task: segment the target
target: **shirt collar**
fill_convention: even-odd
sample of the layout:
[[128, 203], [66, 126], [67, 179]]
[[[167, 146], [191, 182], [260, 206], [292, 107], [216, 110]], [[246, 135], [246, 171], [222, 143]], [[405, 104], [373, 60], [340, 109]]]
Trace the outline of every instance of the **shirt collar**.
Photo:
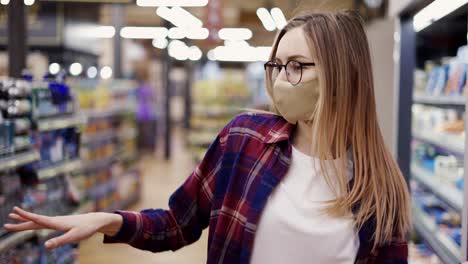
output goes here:
[[264, 142], [268, 144], [277, 143], [283, 141], [285, 141], [289, 139], [295, 126], [295, 125], [288, 123], [285, 119], [281, 118], [278, 119], [278, 120], [273, 126], [267, 133], [265, 136]]

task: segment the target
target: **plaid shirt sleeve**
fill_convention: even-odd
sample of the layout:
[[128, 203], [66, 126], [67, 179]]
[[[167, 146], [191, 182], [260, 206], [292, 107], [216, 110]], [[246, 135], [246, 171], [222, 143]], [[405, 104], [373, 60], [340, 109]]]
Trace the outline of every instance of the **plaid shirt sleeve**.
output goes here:
[[215, 179], [217, 173], [221, 166], [221, 161], [223, 154], [224, 144], [224, 140], [228, 130], [228, 125], [221, 132], [210, 146], [202, 161], [188, 178], [171, 196], [169, 200], [169, 210], [157, 209], [147, 209], [140, 212], [122, 211], [114, 212], [123, 216], [123, 225], [117, 234], [114, 237], [104, 236], [104, 243], [126, 243], [136, 248], [156, 252], [170, 250], [174, 251], [192, 243], [198, 240], [202, 234], [202, 230], [208, 226], [209, 222]]

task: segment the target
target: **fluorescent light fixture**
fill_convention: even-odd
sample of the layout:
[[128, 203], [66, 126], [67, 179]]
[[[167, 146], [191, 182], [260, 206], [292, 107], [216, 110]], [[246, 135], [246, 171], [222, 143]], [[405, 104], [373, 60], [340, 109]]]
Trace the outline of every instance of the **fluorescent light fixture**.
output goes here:
[[271, 9], [271, 15], [274, 21], [275, 21], [276, 27], [280, 30], [286, 26], [287, 22], [285, 17], [283, 13], [280, 9], [276, 7], [276, 8]]
[[145, 7], [167, 6], [177, 6], [194, 7], [198, 7], [205, 6], [208, 4], [208, 0], [137, 0], [136, 3], [138, 6]]
[[208, 59], [212, 60], [223, 61], [244, 62], [267, 61], [271, 51], [271, 47], [254, 47], [250, 46], [246, 47], [219, 46], [214, 49], [208, 52]]
[[195, 28], [193, 29], [186, 29], [186, 36], [188, 39], [199, 40], [207, 39], [209, 35], [209, 30], [206, 28]]
[[249, 47], [250, 45], [247, 41], [243, 40], [237, 41], [229, 40], [225, 40], [224, 42], [224, 46], [229, 47], [234, 47], [232, 48], [239, 47]]
[[163, 27], [125, 27], [121, 29], [120, 34], [121, 37], [131, 39], [146, 39], [163, 38], [167, 37], [168, 31], [168, 29]]
[[110, 79], [112, 76], [113, 72], [112, 68], [108, 66], [103, 66], [105, 67], [101, 68], [100, 75], [102, 79]]
[[94, 66], [90, 67], [89, 67], [87, 71], [87, 77], [91, 79], [93, 79], [97, 77], [98, 73], [98, 71], [96, 67]]
[[36, 0], [24, 0], [24, 4], [27, 6], [31, 6], [34, 5], [35, 1]]
[[184, 28], [201, 28], [203, 25], [202, 21], [196, 17], [186, 10], [178, 6], [170, 8], [166, 6], [162, 6], [156, 9], [156, 13], [157, 15], [173, 24], [177, 27]]
[[165, 49], [168, 45], [168, 40], [165, 38], [155, 38], [152, 42], [153, 47], [160, 49]]
[[61, 68], [59, 64], [57, 63], [51, 63], [49, 66], [49, 73], [53, 75], [54, 75], [58, 74]]
[[443, 0], [435, 0], [430, 4], [426, 7], [420, 11], [414, 16], [413, 25], [415, 31], [418, 32], [422, 30], [434, 22], [440, 19], [466, 4], [468, 0], [449, 0], [451, 1]]
[[75, 26], [71, 26], [70, 30], [69, 30], [75, 37], [86, 38], [113, 38], [115, 35], [116, 31], [114, 27], [112, 26], [90, 25], [79, 25]]
[[198, 39], [196, 40], [203, 39], [207, 39], [209, 35], [209, 30], [206, 28], [201, 28], [197, 27], [193, 28], [185, 28], [187, 27], [182, 28], [178, 27], [174, 27], [169, 30], [168, 37], [171, 39], [181, 39], [185, 38], [192, 39]]
[[77, 76], [81, 74], [83, 70], [83, 68], [81, 64], [77, 62], [73, 63], [72, 63], [69, 70], [70, 70], [70, 74], [73, 76]]
[[202, 55], [203, 55], [201, 50], [197, 46], [193, 46], [189, 48], [189, 59], [193, 61], [197, 61], [201, 59]]
[[212, 61], [216, 60], [215, 53], [214, 55], [214, 50], [209, 50], [207, 53], [207, 58], [211, 61]]
[[267, 31], [273, 31], [277, 28], [275, 22], [272, 17], [270, 13], [266, 8], [258, 8], [256, 12], [257, 15], [261, 21], [264, 27]]
[[10, 2], [10, 0], [0, 0], [0, 4], [4, 5], [8, 5]]
[[169, 43], [168, 47], [168, 51], [169, 55], [170, 56], [177, 59], [178, 60], [184, 60], [188, 59], [189, 55], [189, 47], [183, 42], [179, 40], [173, 40]]
[[181, 39], [185, 38], [186, 33], [184, 29], [178, 27], [174, 27], [170, 29], [169, 28], [168, 37], [171, 39]]
[[251, 30], [246, 28], [223, 28], [219, 30], [218, 35], [220, 39], [227, 40], [247, 40], [252, 38], [253, 34]]

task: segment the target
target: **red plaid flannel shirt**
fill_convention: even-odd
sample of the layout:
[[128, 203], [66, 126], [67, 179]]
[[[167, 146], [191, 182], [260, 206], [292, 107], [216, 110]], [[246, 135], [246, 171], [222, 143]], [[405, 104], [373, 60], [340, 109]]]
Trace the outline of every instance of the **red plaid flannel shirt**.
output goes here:
[[[154, 252], [170, 250], [174, 251], [199, 239], [204, 228], [209, 227], [208, 250], [207, 263], [249, 263], [256, 231], [260, 216], [269, 196], [287, 172], [291, 158], [291, 147], [290, 136], [294, 127], [280, 117], [267, 114], [249, 114], [238, 115], [221, 131], [209, 148], [203, 160], [185, 182], [171, 196], [169, 202], [169, 210], [157, 209], [148, 209], [140, 212], [116, 211], [123, 216], [123, 224], [119, 232], [113, 237], [104, 236], [104, 243], [126, 243], [137, 248]], [[371, 219], [359, 231], [360, 246], [355, 263], [375, 263], [398, 264], [407, 263], [408, 248], [406, 241], [395, 242], [381, 247], [371, 253], [372, 237], [375, 228]]]

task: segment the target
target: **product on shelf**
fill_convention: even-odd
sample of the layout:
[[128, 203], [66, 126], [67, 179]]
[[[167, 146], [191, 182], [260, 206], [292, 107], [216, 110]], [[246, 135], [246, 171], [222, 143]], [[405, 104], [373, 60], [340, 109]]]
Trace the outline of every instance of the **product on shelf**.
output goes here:
[[3, 224], [6, 223], [8, 219], [8, 214], [12, 211], [13, 207], [21, 203], [21, 184], [20, 177], [16, 174], [4, 173], [0, 175], [0, 235], [4, 234], [5, 230], [3, 228]]
[[60, 129], [38, 133], [33, 136], [33, 143], [36, 149], [39, 151], [41, 158], [40, 162], [38, 164], [38, 168], [44, 168], [62, 162], [79, 158], [79, 133], [75, 127]]
[[48, 82], [44, 81], [42, 82], [33, 82], [32, 96], [33, 108], [33, 116], [36, 118], [44, 118], [59, 115], [70, 114], [74, 112], [75, 110], [73, 99], [71, 94], [70, 89], [66, 84], [53, 81]]
[[420, 207], [427, 216], [431, 220], [441, 233], [452, 239], [456, 245], [461, 246], [461, 240], [460, 236], [461, 228], [461, 220], [460, 213], [456, 212], [451, 209], [431, 193], [413, 182], [411, 186], [412, 186], [413, 198], [413, 202], [415, 206]]

